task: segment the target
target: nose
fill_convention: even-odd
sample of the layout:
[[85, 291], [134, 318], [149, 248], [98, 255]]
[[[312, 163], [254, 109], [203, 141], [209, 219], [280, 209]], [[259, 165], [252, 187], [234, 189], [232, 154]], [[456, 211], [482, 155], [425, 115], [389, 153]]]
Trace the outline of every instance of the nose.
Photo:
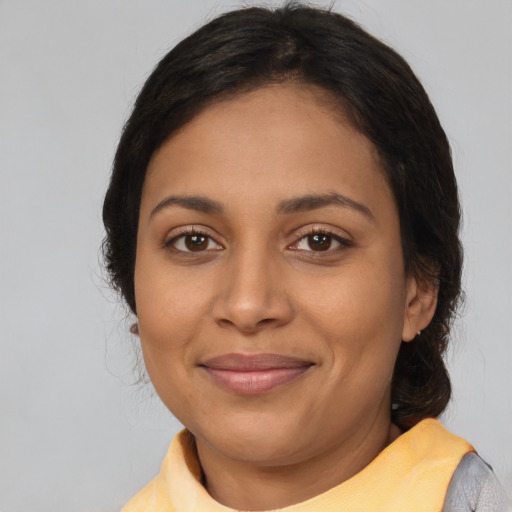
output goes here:
[[243, 255], [227, 264], [219, 278], [222, 282], [212, 310], [215, 321], [221, 326], [234, 328], [245, 334], [254, 334], [266, 328], [279, 327], [285, 325], [291, 321], [294, 315], [294, 310], [291, 302], [286, 292], [286, 281], [283, 273], [276, 264], [263, 254]]

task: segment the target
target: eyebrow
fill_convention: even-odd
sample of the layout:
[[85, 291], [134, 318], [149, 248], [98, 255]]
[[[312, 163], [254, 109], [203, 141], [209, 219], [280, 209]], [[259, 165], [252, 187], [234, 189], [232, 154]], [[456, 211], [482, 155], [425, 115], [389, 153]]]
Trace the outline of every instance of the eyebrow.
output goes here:
[[[284, 214], [291, 214], [313, 210], [332, 205], [350, 208], [360, 213], [374, 221], [375, 217], [368, 207], [346, 196], [334, 192], [323, 194], [310, 194], [288, 199], [280, 202], [276, 209], [277, 213]], [[159, 202], [150, 214], [150, 218], [162, 210], [171, 206], [177, 206], [207, 214], [222, 214], [224, 211], [222, 204], [214, 200], [204, 196], [178, 196], [174, 195], [166, 198]]]
[[154, 209], [150, 212], [150, 218], [160, 211], [174, 205], [208, 214], [214, 213], [219, 214], [223, 213], [223, 208], [220, 203], [204, 196], [169, 196], [158, 203]]
[[330, 193], [306, 195], [285, 200], [279, 203], [277, 209], [278, 213], [290, 214], [313, 210], [332, 205], [350, 208], [362, 214], [371, 220], [375, 222], [375, 217], [371, 210], [365, 205], [354, 200], [346, 196], [333, 192]]

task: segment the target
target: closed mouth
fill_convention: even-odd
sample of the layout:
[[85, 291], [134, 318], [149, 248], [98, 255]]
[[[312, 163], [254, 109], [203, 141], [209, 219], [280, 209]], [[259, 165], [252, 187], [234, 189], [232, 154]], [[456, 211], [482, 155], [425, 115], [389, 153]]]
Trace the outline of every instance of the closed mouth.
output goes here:
[[240, 354], [234, 353], [215, 357], [206, 361], [198, 366], [204, 369], [214, 382], [223, 388], [238, 394], [247, 394], [251, 395], [264, 393], [292, 381], [301, 376], [314, 366], [313, 362], [284, 355], [264, 353], [260, 354]]

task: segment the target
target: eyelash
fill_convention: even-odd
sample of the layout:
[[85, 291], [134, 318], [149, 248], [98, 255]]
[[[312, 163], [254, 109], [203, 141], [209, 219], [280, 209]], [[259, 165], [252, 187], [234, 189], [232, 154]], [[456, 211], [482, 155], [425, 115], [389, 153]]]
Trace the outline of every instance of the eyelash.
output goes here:
[[[289, 249], [293, 251], [301, 251], [305, 253], [312, 253], [311, 256], [320, 257], [323, 255], [331, 255], [345, 249], [353, 246], [353, 241], [335, 234], [324, 228], [312, 228], [307, 231], [301, 233], [298, 239], [287, 247]], [[172, 237], [164, 243], [164, 248], [182, 254], [207, 253], [211, 251], [223, 250], [224, 248], [218, 243], [206, 232], [196, 228], [188, 228], [177, 235]], [[207, 247], [212, 242], [218, 246], [214, 249], [206, 249], [198, 251], [180, 249], [175, 245], [179, 240], [183, 240], [185, 244], [186, 237], [193, 237], [191, 236], [204, 237], [207, 242]], [[328, 247], [324, 250], [320, 250], [316, 251], [312, 249], [310, 243], [307, 242], [311, 250], [301, 249], [293, 246], [297, 246], [303, 241], [307, 241], [307, 239], [318, 235], [327, 237], [330, 239]], [[336, 242], [339, 245], [333, 249], [331, 247], [332, 241]]]
[[[186, 237], [204, 237], [208, 242], [208, 246], [212, 242], [222, 249], [224, 248], [219, 244], [207, 233], [197, 228], [190, 227], [192, 228], [187, 228], [177, 235], [172, 237], [164, 243], [164, 248], [173, 251], [177, 253], [190, 254], [194, 254], [195, 251], [189, 250], [189, 251], [177, 248], [175, 245], [180, 239], [186, 240]], [[197, 253], [202, 253], [208, 251], [212, 251], [207, 249], [204, 251], [197, 251]], [[213, 250], [219, 250], [218, 248]]]
[[[338, 252], [353, 246], [353, 242], [350, 240], [334, 233], [333, 232], [321, 227], [313, 227], [301, 233], [299, 238], [292, 245], [298, 246], [302, 241], [306, 241], [311, 250], [295, 248], [291, 250], [302, 251], [312, 254], [309, 256], [320, 257], [330, 255]], [[329, 245], [325, 250], [316, 251], [312, 249], [307, 238], [313, 237], [318, 235], [330, 238]], [[331, 249], [331, 245], [333, 241], [340, 245]]]

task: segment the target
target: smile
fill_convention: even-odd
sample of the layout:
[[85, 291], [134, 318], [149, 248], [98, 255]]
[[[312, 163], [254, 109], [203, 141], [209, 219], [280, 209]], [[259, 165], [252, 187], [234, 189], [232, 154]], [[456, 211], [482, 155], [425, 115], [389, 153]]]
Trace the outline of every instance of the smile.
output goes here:
[[253, 395], [264, 393], [294, 380], [301, 376], [313, 366], [312, 362], [275, 354], [258, 354], [254, 355], [236, 354], [227, 354], [209, 360], [200, 365], [216, 384], [223, 388], [238, 394]]

